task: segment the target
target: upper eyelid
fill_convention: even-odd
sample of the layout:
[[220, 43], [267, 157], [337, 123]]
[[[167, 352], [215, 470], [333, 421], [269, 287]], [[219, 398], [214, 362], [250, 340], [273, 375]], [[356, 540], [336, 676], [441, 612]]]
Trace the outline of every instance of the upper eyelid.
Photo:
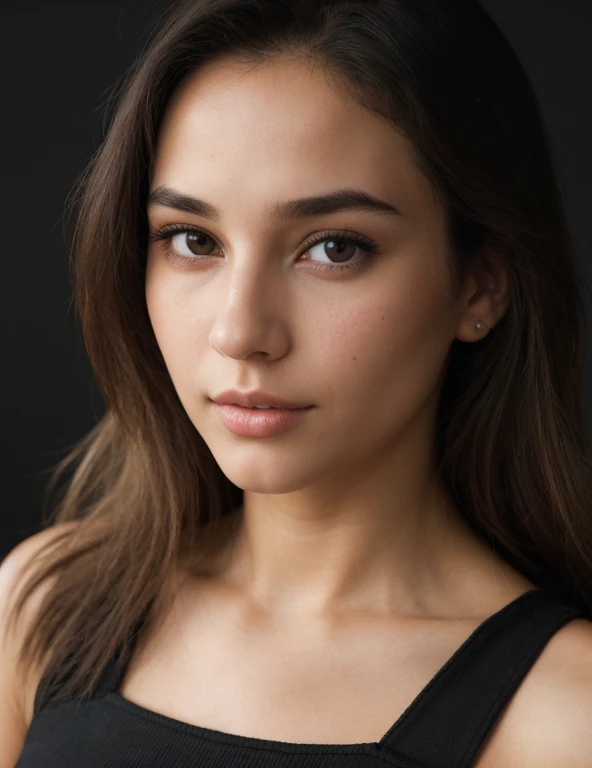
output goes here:
[[[195, 224], [187, 224], [180, 222], [169, 222], [158, 226], [149, 226], [149, 236], [151, 240], [160, 234], [173, 236], [176, 234], [181, 234], [186, 231], [196, 231], [210, 237], [218, 243], [218, 238], [203, 227]], [[307, 240], [316, 236], [324, 235], [328, 237], [333, 236], [337, 237], [339, 235], [344, 236], [360, 237], [372, 242], [374, 240], [371, 236], [358, 231], [337, 227], [321, 227], [304, 239]]]

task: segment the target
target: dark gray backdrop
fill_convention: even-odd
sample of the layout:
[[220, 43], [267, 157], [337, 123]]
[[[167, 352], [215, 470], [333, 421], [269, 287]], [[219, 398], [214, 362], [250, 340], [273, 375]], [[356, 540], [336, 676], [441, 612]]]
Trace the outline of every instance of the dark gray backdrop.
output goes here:
[[[1, 302], [3, 337], [1, 389], [2, 425], [2, 508], [0, 528], [0, 559], [19, 541], [39, 529], [47, 469], [99, 419], [105, 409], [91, 372], [70, 303], [70, 290], [62, 216], [69, 185], [99, 145], [103, 136], [103, 106], [114, 83], [121, 77], [145, 42], [145, 34], [169, 5], [168, 1], [130, 0], [115, 2], [50, 2], [43, 4], [18, 0], [0, 3], [0, 145], [2, 149], [0, 214], [2, 218]], [[552, 137], [579, 264], [587, 282], [592, 283], [590, 222], [592, 210], [591, 180], [592, 4], [589, 0], [483, 0], [485, 5], [514, 45], [535, 84]], [[592, 427], [589, 390], [592, 346], [585, 332], [583, 355], [587, 433]], [[586, 292], [587, 308], [592, 300]]]

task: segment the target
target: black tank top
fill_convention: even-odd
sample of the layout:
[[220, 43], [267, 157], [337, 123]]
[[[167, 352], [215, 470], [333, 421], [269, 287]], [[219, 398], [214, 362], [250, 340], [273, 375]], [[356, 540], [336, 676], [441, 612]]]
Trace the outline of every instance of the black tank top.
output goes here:
[[351, 744], [302, 744], [247, 737], [189, 724], [152, 711], [122, 698], [117, 692], [125, 671], [117, 653], [106, 669], [91, 699], [73, 700], [46, 707], [41, 681], [35, 699], [34, 715], [16, 768], [240, 768], [375, 768], [387, 766], [398, 768], [466, 768], [472, 765], [479, 750], [517, 688], [553, 634], [572, 619], [591, 617], [548, 589], [536, 588], [518, 597], [481, 623], [441, 668], [378, 742]]

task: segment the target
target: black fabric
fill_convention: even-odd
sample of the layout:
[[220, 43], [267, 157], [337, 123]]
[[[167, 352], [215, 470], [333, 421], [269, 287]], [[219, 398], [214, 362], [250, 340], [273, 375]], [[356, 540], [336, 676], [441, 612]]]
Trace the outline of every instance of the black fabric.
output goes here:
[[300, 744], [245, 737], [188, 724], [151, 711], [122, 698], [117, 692], [125, 671], [118, 656], [108, 665], [91, 700], [73, 701], [46, 707], [42, 682], [35, 698], [35, 712], [17, 768], [189, 768], [375, 768], [388, 765], [398, 768], [465, 768], [472, 765], [478, 752], [519, 685], [555, 632], [571, 620], [591, 617], [550, 590], [538, 588], [525, 593], [482, 622], [436, 674], [379, 742], [341, 745]]

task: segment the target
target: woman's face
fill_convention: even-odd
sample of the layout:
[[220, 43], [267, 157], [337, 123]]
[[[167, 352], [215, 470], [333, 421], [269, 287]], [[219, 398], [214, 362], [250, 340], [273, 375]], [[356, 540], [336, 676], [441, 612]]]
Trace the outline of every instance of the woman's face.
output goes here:
[[[180, 224], [199, 231], [200, 236], [180, 232], [169, 241], [151, 240], [147, 255], [146, 300], [153, 329], [180, 401], [226, 476], [239, 487], [259, 493], [285, 493], [321, 483], [331, 477], [342, 487], [359, 471], [367, 473], [380, 462], [398, 458], [410, 463], [429, 452], [440, 378], [453, 339], [474, 328], [474, 316], [467, 317], [467, 292], [454, 299], [447, 262], [444, 212], [411, 157], [409, 145], [389, 123], [336, 91], [322, 72], [296, 60], [280, 59], [256, 70], [235, 60], [216, 63], [191, 75], [171, 101], [161, 128], [150, 189], [165, 187], [204, 201], [217, 212], [214, 218], [155, 204], [148, 211], [151, 234], [166, 225]], [[282, 433], [266, 438], [235, 435], [222, 423], [210, 399], [229, 388], [264, 390], [284, 399], [315, 405], [299, 423]], [[295, 217], [271, 215], [277, 203], [353, 189], [362, 191], [393, 207], [394, 211], [355, 208]], [[377, 253], [366, 255], [363, 244], [338, 242], [332, 229], [375, 242]], [[324, 240], [308, 247], [309, 240], [325, 233]]]

